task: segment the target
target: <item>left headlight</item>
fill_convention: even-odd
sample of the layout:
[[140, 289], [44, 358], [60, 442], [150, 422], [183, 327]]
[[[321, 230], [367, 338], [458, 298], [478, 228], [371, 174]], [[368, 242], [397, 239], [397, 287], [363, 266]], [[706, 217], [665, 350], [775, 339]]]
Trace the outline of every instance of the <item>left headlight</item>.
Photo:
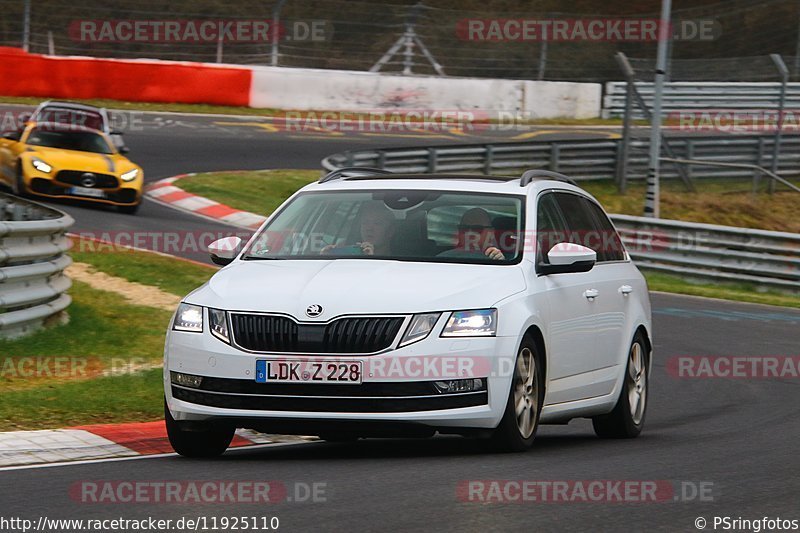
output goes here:
[[124, 181], [128, 182], [133, 180], [137, 177], [139, 173], [139, 169], [134, 169], [129, 171], [122, 174], [121, 174], [120, 178]]
[[52, 166], [43, 161], [35, 158], [31, 160], [32, 166], [37, 170], [44, 173], [50, 173], [52, 170]]
[[180, 303], [173, 322], [173, 330], [188, 332], [203, 332], [203, 308], [199, 306], [184, 303]]
[[485, 336], [494, 336], [496, 333], [497, 313], [497, 309], [483, 309], [479, 310], [457, 311], [452, 312], [441, 335], [443, 337]]

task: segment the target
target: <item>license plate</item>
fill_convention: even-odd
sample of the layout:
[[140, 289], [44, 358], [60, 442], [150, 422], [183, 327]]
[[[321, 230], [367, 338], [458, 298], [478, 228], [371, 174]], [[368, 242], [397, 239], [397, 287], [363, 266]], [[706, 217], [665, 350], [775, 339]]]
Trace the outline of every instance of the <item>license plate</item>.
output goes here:
[[69, 193], [73, 195], [101, 198], [105, 198], [105, 193], [103, 190], [84, 187], [76, 187], [78, 186], [69, 188]]
[[315, 361], [293, 360], [256, 360], [255, 381], [259, 383], [316, 383], [339, 384], [360, 384], [362, 380], [363, 370], [361, 361]]

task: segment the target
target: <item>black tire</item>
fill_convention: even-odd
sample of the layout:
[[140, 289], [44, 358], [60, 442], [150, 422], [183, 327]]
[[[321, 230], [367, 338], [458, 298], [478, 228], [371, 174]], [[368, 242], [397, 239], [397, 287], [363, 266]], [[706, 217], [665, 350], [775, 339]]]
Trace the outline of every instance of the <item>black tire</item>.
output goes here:
[[14, 185], [13, 190], [14, 194], [19, 197], [24, 198], [28, 197], [29, 195], [26, 187], [24, 181], [23, 173], [21, 165], [18, 165], [16, 172]]
[[139, 208], [141, 204], [141, 202], [132, 205], [118, 206], [118, 210], [122, 213], [131, 215], [135, 215], [138, 211]]
[[182, 430], [170, 413], [165, 400], [165, 424], [170, 444], [177, 453], [183, 456], [193, 458], [210, 458], [222, 455], [228, 447], [234, 436], [235, 428], [193, 431]]
[[[599, 438], [635, 438], [642, 432], [645, 420], [649, 384], [648, 375], [650, 359], [645, 338], [641, 332], [637, 332], [632, 342], [628, 353], [625, 376], [618, 400], [613, 410], [608, 414], [592, 418], [594, 431]], [[630, 406], [632, 401], [636, 402], [635, 409]], [[640, 365], [634, 362], [638, 358]]]
[[[539, 424], [539, 418], [544, 398], [544, 380], [539, 351], [533, 338], [529, 335], [525, 335], [519, 349], [515, 360], [514, 371], [504, 416], [492, 435], [490, 442], [492, 448], [497, 451], [508, 452], [520, 452], [529, 449], [533, 444]], [[531, 360], [534, 373], [529, 384], [525, 385], [523, 376], [520, 372], [527, 368], [526, 359]], [[521, 403], [522, 411], [519, 415], [516, 406]], [[519, 364], [525, 364], [522, 369]]]

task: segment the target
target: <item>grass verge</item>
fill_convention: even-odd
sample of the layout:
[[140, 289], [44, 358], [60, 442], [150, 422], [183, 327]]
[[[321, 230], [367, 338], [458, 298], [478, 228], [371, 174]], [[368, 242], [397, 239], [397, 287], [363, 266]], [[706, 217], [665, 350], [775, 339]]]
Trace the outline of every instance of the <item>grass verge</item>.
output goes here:
[[[25, 338], [14, 340], [0, 340], [0, 431], [60, 427], [83, 424], [151, 420], [158, 419], [162, 413], [161, 370], [153, 367], [161, 364], [165, 334], [171, 312], [128, 303], [116, 293], [95, 289], [85, 283], [75, 282], [70, 292], [74, 302], [68, 309], [70, 320], [68, 324], [52, 327]], [[76, 261], [88, 263], [100, 271], [135, 282], [154, 286], [180, 296], [205, 282], [215, 270], [184, 262], [176, 269], [177, 260], [149, 253], [132, 251], [84, 251], [71, 254]]]

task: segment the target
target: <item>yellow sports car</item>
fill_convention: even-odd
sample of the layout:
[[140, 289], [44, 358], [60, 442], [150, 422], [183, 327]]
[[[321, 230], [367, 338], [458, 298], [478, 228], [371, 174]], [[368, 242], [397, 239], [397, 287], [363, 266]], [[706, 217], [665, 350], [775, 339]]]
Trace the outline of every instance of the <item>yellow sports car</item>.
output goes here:
[[21, 130], [4, 133], [0, 139], [0, 182], [10, 186], [15, 193], [22, 196], [31, 195], [54, 198], [70, 198], [88, 200], [117, 206], [124, 213], [135, 214], [141, 202], [143, 186], [143, 172], [141, 168], [123, 156], [105, 134], [97, 130], [72, 124], [28, 122]]

